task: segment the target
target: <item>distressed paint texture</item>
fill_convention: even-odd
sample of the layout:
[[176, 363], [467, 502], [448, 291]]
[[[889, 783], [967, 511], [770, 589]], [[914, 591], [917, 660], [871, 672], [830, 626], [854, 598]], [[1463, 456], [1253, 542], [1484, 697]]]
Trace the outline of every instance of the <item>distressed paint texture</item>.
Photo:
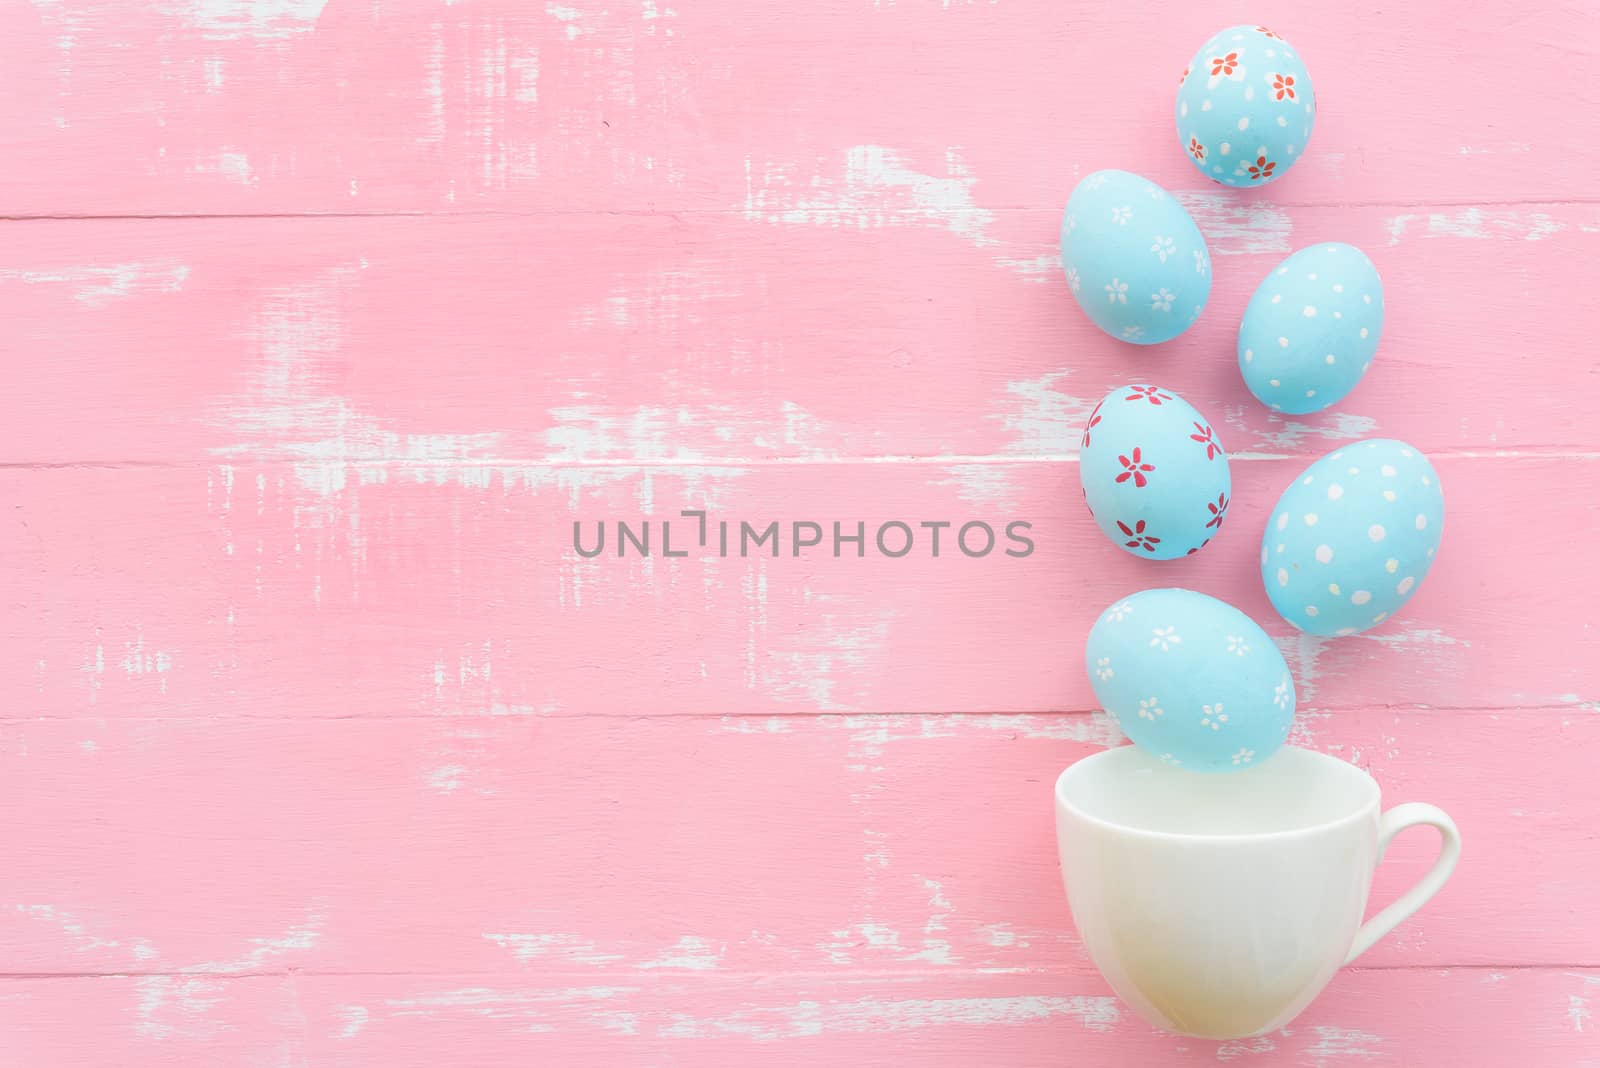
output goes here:
[[[13, 972], [208, 976], [283, 972], [447, 972], [515, 977], [584, 976], [584, 983], [637, 982], [649, 973], [816, 974], [845, 983], [858, 972], [958, 976], [980, 971], [1059, 973], [1091, 981], [1057, 885], [1050, 792], [1056, 771], [1117, 737], [1099, 714], [979, 715], [792, 715], [777, 729], [744, 730], [750, 716], [293, 719], [50, 720], [8, 724], [0, 735], [0, 805], [18, 812], [49, 796], [50, 816], [11, 827], [0, 930]], [[1586, 789], [1600, 718], [1548, 709], [1515, 714], [1353, 708], [1306, 717], [1297, 739], [1367, 767], [1395, 800], [1424, 795], [1449, 808], [1478, 845], [1447, 893], [1362, 959], [1363, 968], [1538, 967], [1596, 940], [1596, 921], [1585, 912], [1553, 926], [1547, 914], [1598, 877], [1583, 843], [1600, 805]], [[1380, 872], [1374, 900], [1393, 897], [1431, 861], [1432, 840], [1423, 832], [1396, 841]], [[1525, 762], [1485, 783], [1473, 761], [1512, 735]], [[1515, 871], [1539, 896], [1527, 909], [1504, 872]], [[72, 827], [72, 856], [51, 846]], [[436, 789], [440, 769], [450, 769], [453, 789]], [[1511, 820], [1518, 835], [1481, 830]], [[114, 889], [95, 876], [115, 870]]]
[[[1600, 204], [1551, 206], [1565, 228], [1537, 242], [1492, 230], [1476, 238], [1402, 222], [1398, 244], [1387, 247], [1396, 207], [1271, 208], [1295, 225], [1284, 246], [1262, 247], [1249, 218], [1260, 206], [1212, 214], [1212, 240], [1239, 253], [1219, 258], [1211, 310], [1189, 334], [1150, 353], [1109, 345], [1069, 299], [1058, 266], [1038, 285], [942, 226], [767, 226], [724, 214], [105, 221], [16, 223], [0, 252], [0, 315], [29, 355], [7, 367], [21, 413], [0, 423], [0, 453], [10, 462], [263, 460], [318, 461], [724, 462], [1001, 456], [1050, 460], [1075, 453], [1084, 418], [1102, 394], [1136, 374], [1173, 386], [1212, 419], [1230, 451], [1314, 456], [1351, 436], [1389, 433], [1427, 450], [1582, 448], [1592, 415], [1589, 369], [1554, 356], [1589, 344], [1579, 283], [1600, 246]], [[1234, 346], [1244, 303], [1288, 248], [1338, 238], [1369, 248], [1385, 278], [1388, 319], [1375, 367], [1345, 402], [1326, 413], [1290, 419], [1268, 411], [1240, 389]], [[1026, 210], [1029, 233], [1007, 253], [1030, 259], [1054, 254], [1059, 209]], [[1463, 404], [1442, 383], [1463, 378], [1506, 383]], [[581, 247], [585, 270], [561, 267]]]
[[[1595, 915], [1600, 649], [1585, 538], [1600, 525], [1600, 438], [1588, 284], [1600, 245], [1595, 79], [1548, 80], [1597, 61], [1600, 20], [1585, 8], [1356, 6], [1219, 15], [1194, 5], [643, 0], [615, 3], [30, 0], [0, 9], [0, 362], [0, 621], [0, 1064], [908, 1064], [1590, 1065], [1600, 1062], [1600, 922]], [[1303, 708], [1294, 739], [1370, 768], [1390, 799], [1436, 801], [1461, 823], [1468, 854], [1451, 885], [1282, 1033], [1221, 1045], [1160, 1035], [1120, 1006], [1082, 955], [1058, 885], [1049, 790], [1060, 767], [1121, 737], [1093, 705], [1077, 650], [1106, 602], [1152, 584], [1182, 584], [1229, 599], [1263, 622], [1295, 669]], [[1401, 617], [1351, 640], [1306, 639], [1275, 619], [1258, 584], [1258, 535], [1278, 491], [1314, 456], [1374, 433], [1405, 438], [1434, 456], [1450, 504], [1438, 566]], [[1075, 463], [1081, 424], [1100, 394], [1133, 378], [1175, 387], [1209, 416], [1234, 456], [1235, 502], [1217, 543], [1180, 565], [1142, 563], [1106, 545], [1080, 507]], [[1169, 184], [1206, 232], [1217, 273], [1210, 309], [1190, 335], [1133, 353], [1094, 332], [1066, 294], [1055, 249], [1060, 207], [1077, 175], [1112, 164]], [[1233, 364], [1236, 323], [1255, 284], [1289, 250], [1327, 239], [1365, 247], [1384, 275], [1390, 319], [1373, 373], [1332, 413], [1286, 420], [1251, 402]], [[1220, 24], [1265, 18], [1307, 55], [1324, 108], [1303, 162], [1268, 190], [1234, 195], [1203, 187], [1172, 141], [1170, 93], [1193, 48]], [[871, 531], [887, 521], [1028, 521], [1034, 555], [879, 552]], [[794, 520], [868, 528], [865, 556], [789, 548]], [[1431, 843], [1418, 834], [1394, 843], [1373, 894], [1387, 901], [1427, 867]], [[722, 520], [784, 525], [780, 554], [718, 555]], [[653, 557], [615, 556], [617, 521], [653, 523]], [[584, 560], [570, 539], [604, 519], [612, 552]]]
[[[182, 0], [144, 5], [122, 0], [24, 0], [8, 9], [5, 48], [12, 85], [1, 106], [10, 159], [0, 182], [10, 214], [628, 210], [736, 212], [771, 224], [918, 226], [929, 209], [971, 208], [968, 224], [933, 223], [956, 239], [1003, 241], [1026, 223], [1003, 220], [1011, 207], [1056, 207], [1072, 177], [1109, 164], [1129, 166], [1164, 184], [1200, 189], [1172, 130], [1173, 91], [1194, 50], [1220, 27], [1257, 16], [1161, 1], [1128, 8], [1028, 0], [1019, 3], [832, 0], [796, 5], [628, 0], [619, 3], [495, 2], [348, 3], [311, 0]], [[1588, 198], [1600, 147], [1581, 133], [1600, 100], [1600, 86], [1580, 78], [1557, 94], [1536, 75], [1592, 62], [1597, 40], [1592, 15], [1582, 4], [1478, 11], [1442, 25], [1435, 8], [1358, 3], [1333, 10], [1274, 9], [1273, 21], [1306, 58], [1324, 107], [1293, 184], [1272, 189], [1273, 201], [1444, 204]], [[1473, 61], [1490, 54], [1507, 77], [1473, 84]]]
[[[1073, 463], [987, 463], [981, 496], [945, 466], [920, 463], [745, 464], [739, 467], [497, 464], [444, 459], [350, 460], [336, 452], [293, 463], [0, 469], [0, 489], [21, 519], [0, 530], [17, 602], [40, 610], [0, 648], [0, 675], [23, 685], [29, 716], [200, 717], [779, 715], [812, 712], [1040, 712], [1093, 707], [1078, 645], [1103, 607], [1151, 583], [1180, 583], [1229, 600], [1263, 622], [1296, 669], [1302, 703], [1315, 709], [1380, 704], [1488, 710], [1573, 705], [1600, 691], [1600, 634], [1582, 625], [1593, 591], [1572, 576], [1568, 544], [1526, 535], [1533, 496], [1550, 530], [1583, 531], [1600, 523], [1600, 501], [1562, 486], [1600, 481], [1600, 459], [1545, 454], [1510, 457], [1434, 455], [1453, 510], [1434, 571], [1400, 618], [1346, 641], [1301, 636], [1272, 612], [1259, 579], [1259, 530], [1300, 458], [1237, 462], [1228, 524], [1211, 547], [1187, 562], [1165, 568], [1115, 550], [1086, 517]], [[882, 523], [1029, 521], [1034, 555], [964, 557], [948, 529], [935, 559], [926, 529], [910, 555], [886, 559], [873, 542]], [[617, 520], [639, 527], [653, 521], [652, 557], [618, 556]], [[790, 533], [802, 518], [824, 527], [824, 545], [795, 558]], [[573, 551], [573, 524], [592, 549], [598, 522], [608, 523], [607, 552], [586, 560]], [[740, 558], [741, 521], [780, 537]], [[1558, 641], [1524, 614], [1578, 620]], [[682, 509], [705, 509], [711, 524], [705, 549]], [[866, 538], [834, 555], [833, 524]], [[731, 522], [730, 556], [720, 556], [719, 522]], [[86, 506], [119, 518], [86, 526]], [[663, 558], [662, 522], [670, 525], [674, 559]]]

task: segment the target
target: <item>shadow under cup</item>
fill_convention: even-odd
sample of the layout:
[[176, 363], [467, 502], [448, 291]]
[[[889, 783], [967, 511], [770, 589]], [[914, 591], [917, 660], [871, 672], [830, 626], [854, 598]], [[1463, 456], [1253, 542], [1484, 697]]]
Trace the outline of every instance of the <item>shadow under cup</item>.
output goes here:
[[1064, 770], [1056, 784], [1057, 831], [1062, 869], [1074, 921], [1087, 952], [1117, 994], [1153, 1024], [1179, 1033], [1213, 1039], [1248, 1037], [1282, 1027], [1307, 1005], [1346, 960], [1362, 918], [1378, 856], [1380, 793], [1374, 780], [1358, 768], [1323, 754], [1287, 747], [1260, 766], [1236, 773], [1205, 775], [1169, 768], [1134, 746], [1091, 755]]

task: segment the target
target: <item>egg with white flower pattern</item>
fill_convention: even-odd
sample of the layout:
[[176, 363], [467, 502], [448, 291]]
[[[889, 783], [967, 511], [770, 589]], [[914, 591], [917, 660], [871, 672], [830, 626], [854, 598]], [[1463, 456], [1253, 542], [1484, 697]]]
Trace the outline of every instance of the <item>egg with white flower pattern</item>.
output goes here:
[[1230, 501], [1231, 477], [1227, 456], [1210, 422], [1179, 395], [1161, 386], [1143, 384], [1118, 387], [1107, 394], [1090, 414], [1080, 445], [1079, 472], [1085, 504], [1102, 532], [1126, 552], [1145, 559], [1170, 560], [1196, 553], [1221, 531]]
[[1114, 338], [1138, 345], [1155, 345], [1180, 335], [1194, 323], [1207, 303], [1211, 283], [1210, 260], [1205, 241], [1187, 211], [1164, 189], [1145, 178], [1120, 170], [1101, 170], [1086, 177], [1074, 188], [1062, 219], [1061, 254], [1070, 290], [1079, 306], [1096, 326]]
[[1182, 76], [1175, 106], [1176, 123], [1180, 146], [1197, 169], [1216, 182], [1233, 187], [1260, 187], [1278, 179], [1303, 156], [1313, 128], [1316, 106], [1311, 81], [1304, 62], [1286, 40], [1265, 26], [1237, 25], [1217, 33], [1196, 52]]
[[1372, 261], [1356, 247], [1337, 242], [1314, 245], [1297, 251], [1272, 270], [1258, 286], [1242, 318], [1237, 345], [1239, 368], [1247, 387], [1256, 398], [1274, 410], [1292, 414], [1305, 414], [1322, 410], [1343, 399], [1357, 385], [1370, 366], [1378, 346], [1384, 323], [1384, 300], [1382, 282]]
[[1230, 772], [1258, 764], [1273, 754], [1287, 738], [1295, 712], [1294, 685], [1283, 656], [1262, 629], [1242, 611], [1222, 601], [1187, 589], [1148, 589], [1116, 602], [1102, 613], [1092, 628], [1086, 646], [1086, 664], [1096, 699], [1132, 742], [1169, 764], [1201, 772]]
[[1320, 636], [1343, 636], [1362, 632], [1389, 619], [1408, 602], [1428, 574], [1440, 544], [1444, 507], [1439, 475], [1423, 453], [1401, 441], [1376, 439], [1343, 446], [1306, 468], [1283, 493], [1267, 522], [1260, 557], [1264, 586], [1276, 611], [1301, 631]]

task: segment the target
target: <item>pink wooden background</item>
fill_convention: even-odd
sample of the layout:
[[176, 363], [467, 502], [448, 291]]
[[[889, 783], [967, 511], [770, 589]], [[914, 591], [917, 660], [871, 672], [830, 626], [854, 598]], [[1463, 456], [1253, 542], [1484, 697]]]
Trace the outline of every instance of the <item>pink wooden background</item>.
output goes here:
[[[160, 0], [7, 0], [0, 10], [0, 680], [0, 1065], [901, 1064], [1600, 1065], [1599, 634], [1594, 627], [1600, 450], [1595, 363], [1600, 22], [1580, 4], [1069, 4], [1046, 0], [551, 0]], [[1160, 1035], [1112, 999], [1073, 937], [1055, 868], [1050, 785], [1061, 766], [1111, 741], [1077, 660], [1088, 622], [1112, 598], [1153, 583], [1193, 585], [1271, 622], [1301, 684], [1299, 741], [1370, 767], [1392, 799], [1430, 799], [1456, 815], [1468, 847], [1454, 882], [1281, 1034], [1219, 1046]], [[1402, 618], [1358, 639], [1296, 638], [1270, 614], [1255, 571], [1263, 515], [1294, 471], [1341, 440], [1402, 436], [1435, 457], [1452, 514], [1435, 572]], [[1162, 568], [1112, 551], [1080, 509], [1074, 463], [1080, 419], [1102, 391], [1135, 376], [1179, 388], [1218, 424], [1235, 455], [1235, 512], [1220, 541], [1194, 560]], [[1208, 314], [1188, 336], [1152, 352], [1109, 343], [1071, 306], [1055, 253], [1059, 209], [1077, 176], [1104, 165], [1135, 169], [1179, 191], [1212, 242], [1217, 280]], [[1232, 360], [1232, 333], [1254, 281], [1290, 249], [1332, 238], [1362, 245], [1385, 274], [1390, 324], [1369, 380], [1331, 414], [1283, 420], [1248, 400]], [[1308, 57], [1322, 106], [1311, 150], [1288, 178], [1254, 195], [1206, 188], [1173, 143], [1172, 92], [1191, 50], [1218, 26], [1273, 24]], [[577, 560], [568, 545], [573, 519], [667, 517], [696, 506], [733, 519], [1031, 519], [1039, 549], [1032, 558]], [[1375, 893], [1390, 896], [1430, 860], [1422, 834], [1395, 847]]]

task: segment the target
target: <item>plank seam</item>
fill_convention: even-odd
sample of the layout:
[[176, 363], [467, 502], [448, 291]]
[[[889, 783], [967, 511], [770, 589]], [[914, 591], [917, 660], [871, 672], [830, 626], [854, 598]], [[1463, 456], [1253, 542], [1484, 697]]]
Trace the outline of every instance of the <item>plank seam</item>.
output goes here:
[[[1043, 454], [915, 455], [892, 454], [822, 458], [807, 456], [781, 456], [754, 458], [704, 457], [690, 460], [637, 458], [588, 458], [572, 460], [507, 456], [466, 460], [452, 459], [426, 460], [404, 457], [324, 460], [230, 452], [224, 455], [173, 461], [127, 460], [0, 461], [0, 470], [47, 471], [53, 470], [200, 469], [218, 466], [297, 467], [310, 463], [333, 464], [350, 469], [427, 470], [474, 470], [499, 467], [517, 468], [646, 470], [801, 466], [824, 467], [859, 465], [954, 466], [1004, 466], [1079, 462], [1079, 453]], [[1464, 448], [1426, 451], [1430, 460], [1498, 460], [1512, 459], [1600, 461], [1600, 451], [1563, 445], [1533, 446], [1504, 449]], [[1257, 452], [1247, 451], [1228, 454], [1230, 462], [1277, 462], [1319, 456], [1328, 450], [1301, 453]]]
[[[262, 219], [505, 218], [619, 217], [671, 219], [684, 216], [748, 218], [750, 209], [740, 206], [721, 208], [680, 208], [669, 210], [642, 208], [579, 208], [528, 210], [428, 210], [239, 212], [195, 213], [175, 212], [77, 213], [69, 212], [0, 214], [0, 222], [169, 221], [225, 221]], [[1260, 201], [1260, 205], [1283, 209], [1364, 209], [1368, 208], [1421, 209], [1503, 208], [1514, 207], [1584, 207], [1600, 204], [1600, 197], [1554, 199], [1454, 200], [1417, 201], [1380, 199], [1341, 201]], [[887, 217], [902, 215], [909, 219], [950, 218], [998, 213], [1061, 212], [1062, 206], [1013, 204], [964, 207], [932, 207], [900, 211], [890, 209], [879, 213]]]
[[[625, 966], [574, 971], [535, 972], [522, 970], [490, 971], [463, 971], [323, 970], [292, 967], [276, 970], [234, 971], [185, 970], [153, 971], [70, 971], [0, 972], [0, 981], [166, 978], [228, 980], [299, 978], [335, 978], [504, 979], [515, 977], [523, 981], [562, 983], [628, 975], [644, 985], [662, 981], [747, 981], [811, 979], [861, 985], [867, 982], [938, 978], [1010, 976], [1061, 979], [1091, 979], [1085, 968], [1008, 969], [1004, 968], [962, 968], [938, 969], [806, 971], [717, 971], [683, 970], [647, 975]], [[1582, 972], [1600, 969], [1600, 963], [1513, 964], [1481, 963], [1433, 963], [1350, 966], [1340, 972], [1389, 973], [1459, 971], [1495, 973], [1532, 972]]]
[[[0, 727], [42, 723], [65, 724], [223, 724], [236, 722], [290, 724], [333, 722], [365, 723], [428, 722], [432, 723], [502, 721], [592, 720], [601, 723], [677, 721], [714, 723], [726, 720], [905, 719], [920, 716], [940, 719], [1028, 717], [1055, 718], [1099, 715], [1099, 707], [1049, 710], [905, 711], [831, 711], [809, 710], [712, 713], [694, 712], [669, 712], [620, 714], [561, 712], [496, 715], [489, 713], [437, 713], [322, 715], [263, 715], [246, 713], [205, 716], [0, 715]], [[1490, 716], [1513, 715], [1542, 716], [1596, 714], [1600, 700], [1581, 699], [1565, 705], [1485, 706], [1389, 705], [1369, 704], [1300, 706], [1300, 712], [1319, 715], [1371, 713]]]

